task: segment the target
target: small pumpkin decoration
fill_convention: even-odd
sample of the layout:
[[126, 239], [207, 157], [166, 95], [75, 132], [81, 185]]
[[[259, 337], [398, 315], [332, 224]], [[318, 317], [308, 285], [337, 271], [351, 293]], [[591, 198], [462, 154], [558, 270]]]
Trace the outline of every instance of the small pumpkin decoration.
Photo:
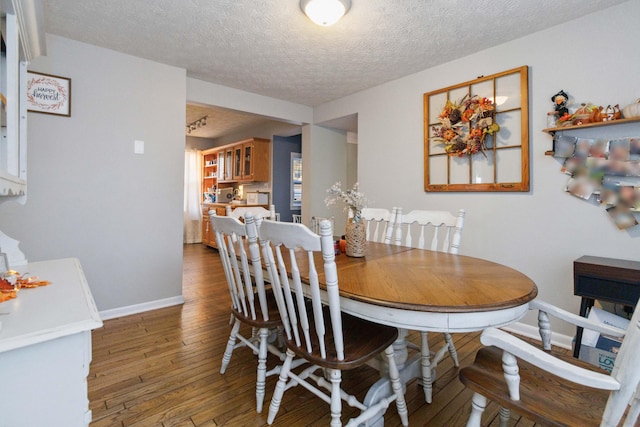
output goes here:
[[619, 104], [616, 104], [613, 108], [614, 113], [613, 114], [613, 120], [617, 120], [621, 119], [622, 116]]
[[594, 108], [590, 116], [590, 121], [593, 122], [598, 122], [602, 121], [602, 113], [603, 107], [601, 106]]
[[625, 118], [627, 118], [640, 117], [640, 98], [638, 99], [637, 99], [635, 103], [630, 104], [626, 106], [622, 109], [622, 113]]
[[615, 108], [610, 105], [609, 105], [604, 109], [602, 111], [602, 121], [610, 121], [614, 120], [615, 114]]

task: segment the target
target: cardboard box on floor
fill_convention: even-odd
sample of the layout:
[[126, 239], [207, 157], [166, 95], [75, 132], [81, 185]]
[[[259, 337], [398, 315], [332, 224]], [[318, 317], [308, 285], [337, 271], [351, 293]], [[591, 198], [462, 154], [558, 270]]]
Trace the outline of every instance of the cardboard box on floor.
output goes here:
[[[615, 360], [616, 356], [622, 341], [621, 339], [598, 334], [600, 333], [584, 329], [579, 358], [611, 373]], [[590, 311], [588, 318], [598, 322], [626, 330], [630, 321], [625, 318], [606, 311], [594, 306]]]

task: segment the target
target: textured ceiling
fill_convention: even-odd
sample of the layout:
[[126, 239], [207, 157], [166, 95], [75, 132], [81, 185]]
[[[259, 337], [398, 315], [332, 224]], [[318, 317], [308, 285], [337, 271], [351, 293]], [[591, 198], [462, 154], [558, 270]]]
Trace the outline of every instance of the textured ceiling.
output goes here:
[[206, 125], [187, 133], [185, 125], [186, 134], [190, 136], [204, 138], [217, 138], [249, 128], [261, 126], [270, 122], [273, 120], [258, 115], [217, 107], [203, 106], [188, 104], [186, 114], [186, 126], [207, 116]]
[[297, 0], [45, 0], [46, 26], [49, 33], [187, 69], [188, 76], [230, 87], [310, 106], [315, 106], [540, 30], [625, 1], [621, 0], [425, 0], [352, 0], [352, 7], [342, 20], [330, 28], [317, 26], [302, 14]]

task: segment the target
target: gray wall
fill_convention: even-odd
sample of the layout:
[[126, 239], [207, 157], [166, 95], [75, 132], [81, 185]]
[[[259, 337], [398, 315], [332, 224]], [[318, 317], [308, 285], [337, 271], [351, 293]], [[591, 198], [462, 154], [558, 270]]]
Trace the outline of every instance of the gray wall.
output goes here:
[[303, 184], [302, 220], [306, 224], [310, 224], [311, 217], [334, 217], [335, 221], [334, 230], [334, 235], [343, 235], [346, 227], [347, 219], [347, 213], [345, 205], [340, 203], [329, 207], [325, 204], [328, 189], [338, 181], [342, 183], [342, 188], [347, 189], [347, 140], [345, 131], [338, 130], [315, 125], [303, 126], [302, 138]]
[[[71, 118], [28, 112], [28, 193], [26, 206], [9, 203], [0, 205], [0, 222], [5, 233], [21, 241], [21, 248], [30, 261], [71, 257], [80, 258], [99, 311], [166, 299], [181, 301], [182, 263], [182, 224], [184, 151], [185, 145], [184, 126], [186, 111], [186, 74], [183, 70], [55, 36], [47, 36], [48, 56], [37, 59], [29, 66], [30, 70], [68, 77], [72, 80]], [[145, 141], [145, 154], [134, 154], [135, 139]]]
[[[407, 211], [414, 209], [467, 210], [461, 249], [462, 254], [488, 259], [517, 269], [532, 278], [538, 284], [540, 297], [575, 313], [581, 300], [573, 294], [573, 261], [583, 255], [640, 260], [640, 225], [625, 232], [618, 230], [603, 208], [563, 192], [568, 177], [560, 172], [561, 163], [543, 153], [552, 148], [552, 138], [541, 131], [546, 127], [546, 115], [553, 107], [550, 97], [561, 88], [571, 94], [574, 108], [584, 101], [600, 105], [616, 104], [627, 105], [640, 96], [640, 55], [627, 53], [637, 51], [640, 29], [636, 19], [640, 14], [640, 1], [630, 1], [474, 54], [316, 107], [313, 115], [319, 123], [358, 112], [358, 174], [363, 191], [376, 207], [402, 206]], [[469, 80], [480, 74], [488, 75], [524, 65], [529, 65], [530, 166], [532, 190], [527, 193], [429, 193], [424, 191], [423, 178], [424, 131], [423, 126], [423, 94]], [[616, 138], [640, 135], [640, 124], [603, 128], [596, 131], [583, 129], [584, 136]], [[585, 44], [573, 44], [570, 49], [561, 48], [559, 41], [581, 33], [587, 28], [606, 29], [607, 38], [595, 37]], [[559, 324], [556, 330], [571, 336], [576, 330]], [[527, 316], [527, 324], [536, 325], [535, 315]], [[616, 40], [614, 48], [608, 40]]]

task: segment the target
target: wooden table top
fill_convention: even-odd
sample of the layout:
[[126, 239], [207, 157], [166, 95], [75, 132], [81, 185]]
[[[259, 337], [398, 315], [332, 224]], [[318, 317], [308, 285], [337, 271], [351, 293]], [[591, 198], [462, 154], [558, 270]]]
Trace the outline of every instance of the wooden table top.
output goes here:
[[[489, 261], [471, 257], [378, 243], [368, 242], [365, 258], [352, 258], [342, 254], [335, 257], [338, 274], [338, 283], [341, 296], [370, 304], [413, 311], [449, 313], [482, 312], [521, 306], [537, 297], [537, 288], [534, 282], [523, 274], [511, 268]], [[322, 257], [318, 256], [315, 261], [321, 285], [324, 280]], [[304, 257], [296, 257], [303, 277], [307, 275], [308, 266]]]

